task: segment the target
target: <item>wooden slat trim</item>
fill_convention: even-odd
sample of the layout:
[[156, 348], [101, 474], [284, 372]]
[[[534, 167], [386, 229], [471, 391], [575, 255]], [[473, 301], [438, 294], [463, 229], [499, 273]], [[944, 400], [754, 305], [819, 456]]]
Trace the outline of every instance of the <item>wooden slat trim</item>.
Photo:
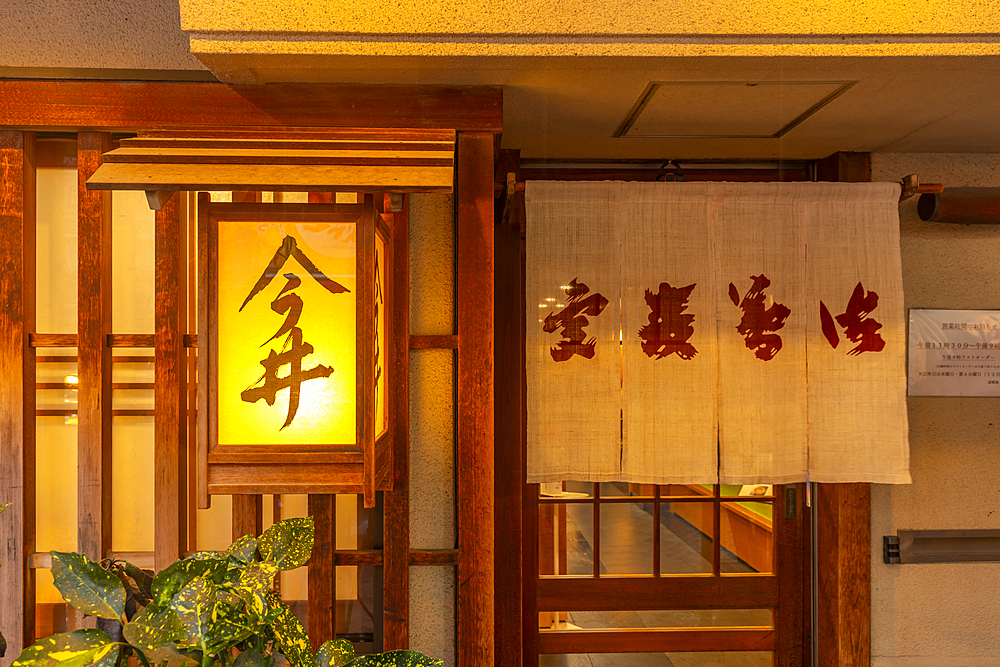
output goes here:
[[[34, 411], [37, 417], [78, 416], [78, 411], [74, 409], [38, 409]], [[112, 411], [112, 416], [116, 417], [135, 416], [154, 416], [155, 411], [151, 409], [117, 409]]]
[[186, 530], [182, 529], [182, 520], [186, 522], [186, 434], [184, 408], [184, 354], [182, 344], [183, 322], [186, 317], [183, 274], [184, 270], [185, 246], [182, 239], [181, 218], [182, 197], [174, 194], [155, 215], [155, 327], [154, 342], [155, 374], [154, 463], [156, 472], [154, 484], [155, 515], [154, 524], [154, 545], [156, 570], [164, 569], [185, 551]]
[[78, 344], [78, 338], [77, 334], [46, 334], [32, 333], [29, 337], [29, 345], [34, 348], [45, 347], [76, 347]]
[[[383, 553], [379, 551], [364, 551], [343, 550], [333, 552], [335, 566], [366, 566], [375, 567], [383, 565]], [[110, 556], [119, 560], [125, 560], [142, 568], [150, 569], [154, 568], [154, 551], [146, 552], [111, 552]], [[51, 567], [51, 557], [49, 552], [36, 552], [29, 555], [29, 567], [35, 569], [47, 569]], [[427, 563], [421, 562], [414, 564], [421, 565], [454, 565], [454, 562]], [[185, 557], [193, 552], [185, 552]]]
[[383, 493], [384, 519], [383, 613], [382, 617], [383, 647], [385, 651], [409, 648], [409, 583], [410, 521], [409, 466], [409, 350], [411, 338], [409, 332], [409, 196], [404, 196], [402, 210], [392, 215], [389, 224], [391, 229], [393, 250], [393, 271], [389, 278], [391, 282], [390, 319], [387, 339], [391, 347], [388, 367], [390, 408], [393, 412], [392, 427], [392, 465], [393, 489]]
[[229, 85], [218, 83], [126, 83], [94, 81], [35, 81], [0, 81], [0, 98], [7, 102], [0, 111], [0, 125], [21, 128], [68, 128], [87, 127], [99, 130], [121, 130], [155, 127], [162, 130], [204, 128], [259, 127], [263, 130], [281, 127], [417, 128], [471, 130], [494, 132], [502, 130], [502, 89], [498, 87], [476, 87], [334, 84], [299, 84]]
[[716, 608], [720, 609], [773, 608], [778, 604], [778, 578], [770, 575], [734, 575], [722, 577], [702, 576], [626, 577], [539, 577], [537, 587], [538, 611], [617, 611]]
[[335, 191], [350, 191], [370, 193], [386, 191], [401, 192], [429, 192], [448, 193], [452, 191], [453, 167], [449, 166], [317, 165], [308, 166], [289, 164], [266, 165], [262, 164], [124, 164], [106, 163], [88, 180], [88, 187], [93, 190], [138, 190], [175, 191], [179, 190], [296, 191], [314, 191], [329, 188]]
[[457, 600], [457, 663], [466, 667], [492, 667], [494, 663], [494, 426], [493, 293], [494, 289], [493, 160], [494, 136], [486, 133], [460, 133], [458, 137], [456, 180], [457, 243], [456, 248], [456, 305], [459, 342], [457, 354], [457, 450], [456, 454], [458, 541], [459, 554]]
[[409, 338], [409, 349], [458, 349], [458, 336], [454, 335], [411, 335]]
[[154, 348], [154, 334], [109, 334], [107, 342], [109, 347], [149, 348]]
[[771, 651], [774, 646], [775, 630], [763, 627], [731, 627], [727, 628], [646, 628], [624, 629], [561, 630], [540, 632], [540, 652], [544, 654], [598, 653], [635, 653], [747, 651]]
[[360, 151], [454, 151], [454, 134], [435, 140], [416, 139], [406, 140], [367, 138], [351, 138], [347, 136], [341, 139], [299, 139], [300, 133], [296, 132], [293, 139], [288, 132], [285, 138], [266, 139], [255, 137], [240, 138], [238, 132], [227, 138], [192, 135], [187, 137], [174, 136], [154, 137], [140, 136], [122, 139], [120, 143], [122, 149], [200, 149], [223, 150], [275, 150]]
[[0, 628], [8, 644], [4, 665], [10, 664], [23, 648], [33, 643], [35, 604], [35, 574], [28, 566], [29, 556], [35, 549], [35, 353], [28, 341], [35, 328], [35, 134], [30, 132], [0, 131], [0, 256], [4, 265], [0, 275], [0, 383], [0, 503], [13, 503], [0, 517], [0, 542], [3, 546], [4, 565], [0, 570]]
[[409, 553], [408, 560], [409, 565], [421, 566], [424, 565], [455, 565], [459, 563], [459, 551], [455, 549], [427, 550], [419, 550], [411, 549]]
[[112, 233], [112, 198], [110, 192], [91, 192], [86, 187], [86, 181], [102, 164], [103, 154], [112, 148], [110, 133], [80, 132], [78, 139], [78, 303], [85, 306], [78, 308], [78, 395], [78, 527], [77, 550], [95, 561], [100, 561], [111, 548], [112, 508], [112, 351], [106, 346], [106, 336], [112, 325]]
[[[411, 142], [421, 141], [430, 142], [447, 142], [454, 143], [456, 134], [454, 129], [406, 127], [390, 127], [382, 125], [371, 127], [331, 127], [304, 127], [305, 126], [280, 125], [280, 132], [296, 140], [313, 141], [353, 140], [377, 142], [387, 140]], [[195, 139], [239, 140], [250, 139], [261, 141], [284, 141], [276, 138], [276, 130], [274, 126], [267, 127], [238, 124], [238, 127], [211, 126], [204, 128], [192, 128], [188, 125], [174, 129], [139, 129], [136, 138], [128, 141], [147, 139], [153, 141]]]
[[[107, 346], [115, 348], [154, 348], [154, 334], [107, 334]], [[78, 343], [78, 334], [43, 334], [33, 333], [29, 338], [31, 347], [39, 348], [54, 347], [76, 347]], [[188, 348], [197, 348], [198, 334], [183, 334], [183, 347]], [[77, 357], [73, 357], [74, 362]]]
[[234, 165], [295, 165], [366, 166], [449, 167], [453, 165], [453, 149], [444, 151], [411, 150], [393, 151], [367, 150], [290, 150], [282, 148], [246, 149], [241, 147], [232, 149], [186, 149], [164, 148], [148, 149], [120, 148], [105, 155], [105, 162], [115, 164]]

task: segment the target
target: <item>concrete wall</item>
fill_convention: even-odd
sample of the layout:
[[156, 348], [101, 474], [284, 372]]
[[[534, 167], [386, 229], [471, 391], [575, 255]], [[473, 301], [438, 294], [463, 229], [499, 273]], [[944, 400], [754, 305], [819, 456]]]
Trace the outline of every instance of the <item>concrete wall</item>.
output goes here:
[[[912, 486], [874, 485], [872, 499], [872, 666], [880, 667], [994, 667], [1000, 663], [1000, 563], [885, 565], [882, 561], [882, 537], [902, 529], [1000, 529], [1000, 464], [996, 455], [1000, 427], [1000, 402], [997, 398], [910, 397], [909, 406]], [[956, 226], [919, 221], [915, 197], [900, 206], [903, 279], [906, 308], [975, 309], [1000, 309], [1000, 228], [991, 226]], [[873, 154], [872, 181], [895, 181], [913, 172], [924, 182], [941, 182], [948, 186], [1000, 186], [1000, 155], [936, 154]]]
[[90, 0], [83, 2], [68, 0], [10, 0], [3, 3], [3, 26], [0, 30], [0, 68], [61, 68], [147, 70], [203, 70], [204, 66], [190, 54], [188, 37], [181, 29], [178, 0], [138, 0], [127, 2], [116, 0]]
[[[421, 549], [447, 549], [456, 547], [454, 407], [454, 351], [429, 349], [410, 351], [410, 547]], [[454, 228], [453, 201], [451, 195], [412, 195], [410, 210], [410, 330], [412, 335], [448, 335], [454, 333]], [[455, 567], [422, 566], [410, 568], [410, 647], [443, 660], [448, 667], [455, 666]]]

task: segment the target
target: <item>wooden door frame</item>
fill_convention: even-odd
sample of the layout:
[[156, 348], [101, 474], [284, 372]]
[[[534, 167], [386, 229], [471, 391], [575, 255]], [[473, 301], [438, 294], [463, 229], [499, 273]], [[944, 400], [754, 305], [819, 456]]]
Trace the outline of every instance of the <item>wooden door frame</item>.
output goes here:
[[[412, 550], [409, 541], [408, 456], [396, 457], [396, 489], [385, 493], [385, 548], [370, 552], [338, 552], [326, 545], [322, 570], [332, 572], [334, 565], [380, 566], [385, 580], [382, 613], [385, 650], [408, 647], [408, 569], [411, 565], [457, 567], [456, 633], [458, 662], [465, 667], [488, 667], [494, 664], [493, 365], [493, 173], [496, 139], [502, 128], [502, 89], [488, 86], [441, 86], [306, 84], [232, 86], [219, 83], [130, 82], [55, 80], [0, 80], [0, 206], [6, 263], [0, 289], [5, 296], [0, 322], [5, 334], [0, 350], [0, 366], [8, 370], [0, 380], [0, 398], [7, 407], [0, 415], [0, 478], [7, 482], [0, 491], [0, 501], [17, 503], [0, 518], [0, 541], [13, 546], [14, 561], [0, 569], [0, 624], [10, 646], [2, 664], [7, 666], [34, 637], [34, 564], [47, 560], [34, 552], [34, 347], [112, 344], [106, 312], [96, 313], [86, 334], [37, 336], [33, 325], [35, 132], [105, 133], [80, 144], [88, 171], [99, 162], [90, 140], [108, 141], [108, 133], [141, 130], [251, 129], [263, 132], [315, 128], [434, 128], [456, 130], [456, 330], [449, 336], [408, 336], [407, 349], [395, 350], [394, 372], [408, 373], [408, 348], [454, 349], [457, 358], [456, 411], [457, 544], [455, 550]], [[182, 197], [175, 195], [157, 215], [156, 335], [129, 337], [129, 346], [153, 347], [157, 361], [157, 406], [154, 442], [170, 475], [158, 475], [155, 558], [161, 565], [182, 554], [188, 537], [181, 528], [188, 514], [178, 491], [184, 484], [184, 348], [196, 346], [196, 339], [185, 330], [181, 260], [186, 252], [180, 223]], [[79, 213], [96, 238], [78, 241], [102, 249], [99, 256], [86, 258], [81, 286], [99, 296], [111, 259], [102, 242], [111, 220], [102, 202], [89, 197]], [[93, 401], [92, 428], [79, 430], [81, 452], [107, 452], [106, 410], [111, 396], [102, 401]], [[105, 507], [79, 507], [95, 519], [87, 528], [83, 550], [98, 549], [111, 517]], [[396, 384], [396, 442], [403, 451], [408, 446], [407, 381]], [[80, 470], [87, 488], [110, 489], [110, 459], [102, 456]], [[396, 273], [394, 318], [408, 328], [408, 275]], [[397, 266], [406, 266], [407, 211], [395, 215]], [[86, 367], [102, 371], [107, 363], [108, 351], [100, 349]], [[254, 497], [241, 497], [233, 506], [261, 510]], [[107, 377], [96, 374], [80, 381], [107, 385]], [[91, 492], [88, 502], [105, 503]]]
[[[524, 276], [523, 191], [507, 192], [507, 174], [514, 173], [517, 183], [523, 183], [525, 172], [520, 165], [519, 151], [501, 151], [496, 170], [497, 209], [496, 214], [496, 402], [496, 485], [497, 667], [522, 666], [525, 655], [537, 654], [537, 632], [536, 581], [524, 573], [533, 572], [537, 558], [537, 521], [526, 519], [536, 506], [530, 499], [534, 486], [523, 484], [525, 477]], [[818, 566], [817, 579], [819, 615], [817, 629], [820, 666], [867, 667], [870, 663], [870, 484], [820, 484], [817, 493]], [[870, 181], [870, 154], [838, 152], [812, 165], [815, 180], [844, 181]], [[532, 177], [578, 180], [655, 180], [655, 171], [635, 172], [531, 169]], [[809, 560], [801, 564], [803, 584], [798, 594], [803, 618], [810, 618]], [[762, 180], [810, 180], [801, 169], [786, 173], [769, 171]], [[809, 622], [803, 624], [801, 664], [808, 664], [811, 658]], [[698, 180], [731, 180], [740, 174], [728, 173], [713, 175], [710, 170], [698, 170]], [[503, 224], [504, 206], [510, 206], [509, 224]], [[743, 170], [744, 179], [752, 176]]]

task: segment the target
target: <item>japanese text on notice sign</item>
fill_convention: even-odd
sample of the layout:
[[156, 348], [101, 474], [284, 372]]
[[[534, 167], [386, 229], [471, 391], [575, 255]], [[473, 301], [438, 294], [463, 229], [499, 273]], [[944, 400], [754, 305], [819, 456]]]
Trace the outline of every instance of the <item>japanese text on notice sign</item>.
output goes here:
[[1000, 310], [946, 310], [910, 309], [909, 314], [909, 347], [908, 394], [916, 396], [1000, 396]]

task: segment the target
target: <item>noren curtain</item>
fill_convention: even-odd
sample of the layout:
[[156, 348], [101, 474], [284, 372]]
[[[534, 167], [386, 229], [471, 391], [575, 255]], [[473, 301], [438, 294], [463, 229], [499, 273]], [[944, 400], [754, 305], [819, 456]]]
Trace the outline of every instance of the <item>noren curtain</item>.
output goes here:
[[530, 182], [526, 186], [527, 283], [528, 481], [576, 480], [657, 483], [785, 483], [805, 481], [902, 483], [909, 482], [905, 379], [905, 343], [897, 210], [898, 184]]

